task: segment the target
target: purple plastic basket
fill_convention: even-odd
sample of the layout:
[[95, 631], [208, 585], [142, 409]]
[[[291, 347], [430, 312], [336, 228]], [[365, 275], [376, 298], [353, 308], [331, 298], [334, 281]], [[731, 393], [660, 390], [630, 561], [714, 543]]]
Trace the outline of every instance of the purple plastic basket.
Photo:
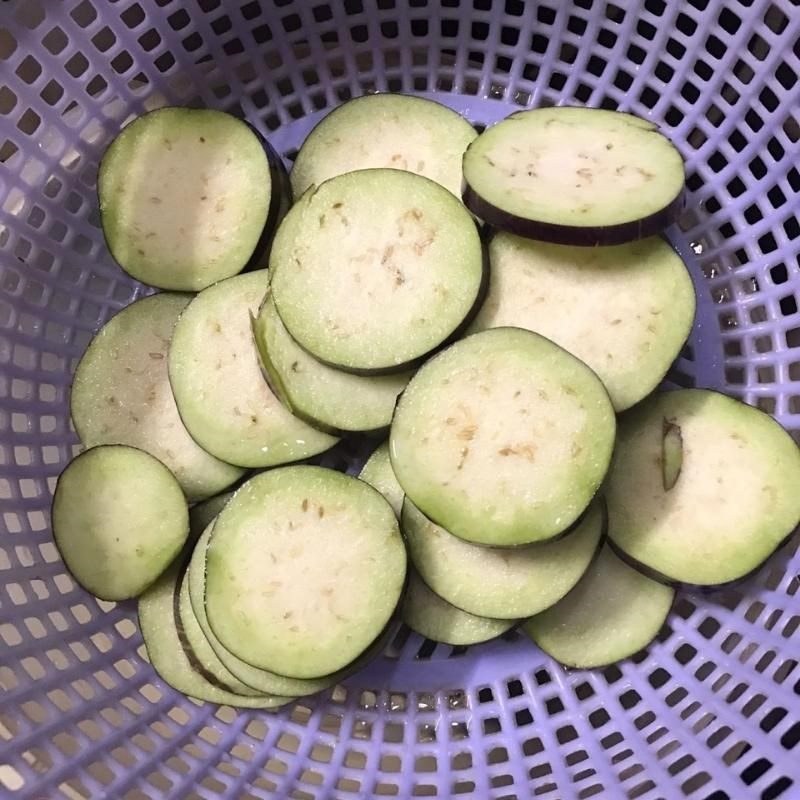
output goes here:
[[[643, 2], [442, 0], [296, 0], [15, 0], [0, 3], [0, 580], [0, 796], [19, 800], [189, 798], [351, 798], [355, 797], [606, 798], [737, 800], [800, 797], [800, 593], [800, 556], [796, 539], [746, 584], [711, 594], [681, 593], [668, 627], [646, 653], [602, 671], [565, 671], [518, 634], [472, 649], [434, 645], [404, 631], [381, 660], [327, 694], [294, 704], [276, 715], [194, 703], [160, 682], [146, 661], [132, 605], [97, 602], [68, 577], [50, 536], [48, 508], [56, 476], [78, 447], [68, 419], [67, 392], [75, 362], [100, 324], [144, 290], [114, 266], [99, 229], [94, 179], [104, 146], [132, 116], [165, 104], [206, 105], [243, 115], [268, 137], [289, 162], [312, 125], [338, 103], [369, 91], [404, 91], [434, 97], [486, 125], [521, 107], [566, 103], [630, 110], [660, 123], [687, 158], [689, 208], [671, 237], [690, 263], [700, 299], [695, 331], [670, 376], [674, 384], [718, 387], [772, 413], [800, 439], [799, 195], [800, 191], [800, 9], [791, 0], [647, 0]], [[352, 471], [364, 454], [344, 449], [330, 457]]]

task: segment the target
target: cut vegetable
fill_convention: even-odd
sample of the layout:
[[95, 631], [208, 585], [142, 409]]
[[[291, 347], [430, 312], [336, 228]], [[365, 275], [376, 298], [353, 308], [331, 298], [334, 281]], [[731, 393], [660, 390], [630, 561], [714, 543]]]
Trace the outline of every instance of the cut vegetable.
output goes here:
[[164, 108], [145, 114], [128, 125], [112, 142], [99, 165], [98, 190], [103, 231], [112, 254], [124, 270], [137, 279], [168, 290], [197, 291], [241, 271], [266, 245], [279, 220], [283, 166], [279, 157], [246, 123], [220, 111], [182, 108]]
[[467, 147], [478, 135], [470, 123], [454, 111], [434, 101], [418, 97], [387, 93], [361, 96], [342, 105], [319, 122], [306, 139], [297, 156], [291, 174], [292, 188], [298, 197], [310, 187], [338, 175], [361, 169], [385, 167], [410, 171], [431, 179], [460, 197], [462, 178], [462, 158]]
[[664, 377], [690, 333], [696, 306], [693, 282], [679, 255], [660, 236], [624, 245], [591, 249], [538, 242], [499, 232], [489, 242], [491, 278], [487, 296], [470, 329], [474, 331], [503, 326], [527, 328], [549, 338], [585, 362], [603, 380], [617, 411], [632, 406], [652, 391]]
[[163, 680], [174, 689], [196, 699], [243, 708], [274, 709], [291, 702], [294, 698], [265, 696], [253, 697], [244, 697], [224, 689], [212, 683], [194, 668], [181, 642], [175, 611], [176, 591], [180, 581], [181, 565], [176, 561], [139, 599], [138, 608], [139, 625], [151, 665]]
[[504, 633], [516, 624], [516, 620], [498, 619], [489, 619], [470, 614], [452, 605], [438, 596], [429, 588], [415, 571], [411, 570], [409, 574], [409, 581], [401, 606], [401, 618], [414, 631], [431, 640], [457, 646], [469, 645], [487, 641]]
[[278, 230], [270, 258], [274, 302], [287, 331], [300, 345], [321, 361], [352, 372], [400, 371], [442, 344], [466, 325], [484, 289], [484, 264], [478, 232], [472, 217], [454, 196], [430, 180], [400, 170], [372, 169], [340, 175], [305, 193], [291, 210]]
[[340, 433], [359, 431], [373, 431], [389, 427], [397, 398], [413, 375], [410, 371], [387, 375], [360, 376], [331, 367], [316, 359], [300, 347], [286, 330], [276, 310], [272, 298], [268, 298], [254, 323], [253, 330], [262, 360], [274, 390], [291, 412], [319, 429]]
[[170, 471], [154, 457], [140, 450], [124, 446], [104, 446], [90, 449], [76, 457], [61, 473], [55, 490], [52, 511], [53, 536], [67, 567], [80, 584], [101, 599], [115, 601], [136, 597], [148, 586], [153, 583], [181, 549], [189, 533], [188, 507], [180, 486]]
[[602, 549], [576, 587], [554, 606], [533, 617], [523, 624], [523, 629], [540, 648], [564, 665], [579, 668], [590, 668], [606, 665], [631, 656], [645, 647], [655, 638], [668, 616], [675, 594], [673, 589], [643, 575], [619, 559], [607, 544]]
[[205, 574], [207, 547], [212, 533], [213, 525], [209, 525], [198, 541], [188, 567], [187, 574], [190, 600], [195, 617], [210, 646], [221, 663], [235, 678], [263, 693], [281, 695], [304, 696], [316, 693], [331, 687], [351, 673], [358, 665], [353, 664], [338, 672], [321, 678], [309, 679], [288, 678], [253, 666], [241, 660], [223, 646], [209, 625], [205, 607]]
[[574, 531], [556, 541], [511, 548], [488, 548], [459, 539], [429, 520], [406, 498], [403, 506], [402, 527], [410, 557], [424, 581], [440, 597], [464, 611], [484, 617], [510, 619], [532, 616], [559, 601], [579, 580], [596, 554], [605, 526], [605, 514], [602, 500], [595, 500]]
[[176, 320], [190, 300], [189, 296], [174, 294], [158, 294], [141, 299], [118, 312], [96, 335], [78, 364], [72, 386], [70, 408], [77, 434], [86, 447], [104, 444], [125, 444], [145, 450], [163, 462], [175, 475], [189, 499], [201, 499], [220, 492], [243, 475], [243, 470], [219, 460], [202, 449], [189, 434], [180, 418], [167, 374], [167, 354]]
[[218, 516], [206, 555], [206, 611], [212, 630], [225, 647], [248, 663], [289, 677], [312, 678], [332, 673], [356, 659], [381, 634], [398, 602], [405, 579], [406, 556], [397, 521], [389, 505], [377, 491], [355, 478], [318, 467], [304, 466], [278, 469], [255, 476], [239, 490]]
[[233, 491], [214, 496], [207, 500], [192, 507], [189, 512], [190, 524], [190, 536], [196, 542], [200, 537], [207, 527], [215, 518], [233, 495]]
[[229, 671], [217, 656], [203, 632], [191, 606], [188, 581], [185, 572], [179, 584], [177, 600], [178, 618], [185, 640], [190, 660], [211, 677], [217, 683], [228, 690], [244, 696], [258, 696], [259, 692], [238, 679], [234, 674]]
[[[768, 414], [712, 391], [689, 389], [657, 394], [622, 418], [613, 466], [608, 481], [609, 536], [614, 546], [629, 559], [666, 580], [699, 585], [718, 585], [743, 577], [761, 565], [793, 531], [800, 520], [800, 452], [791, 437]], [[664, 419], [680, 430], [680, 477], [668, 491], [663, 479], [675, 470], [675, 457], [670, 465], [664, 465]]]
[[515, 545], [550, 539], [571, 526], [589, 504], [607, 470], [615, 435], [615, 416], [608, 396], [598, 377], [579, 360], [542, 336], [516, 328], [497, 328], [465, 338], [427, 362], [412, 379], [398, 403], [389, 437], [392, 467], [405, 493], [424, 514], [459, 538], [490, 545]]
[[664, 420], [662, 438], [662, 477], [663, 489], [667, 491], [671, 490], [679, 478], [682, 466], [683, 450], [682, 437], [680, 427], [675, 423]]
[[389, 445], [388, 440], [378, 447], [369, 458], [362, 469], [359, 478], [369, 484], [383, 495], [394, 511], [396, 516], [400, 519], [403, 503], [404, 493], [395, 476], [391, 464], [389, 452]]
[[229, 278], [203, 291], [190, 302], [176, 323], [169, 355], [169, 377], [182, 420], [193, 437], [204, 449], [227, 462], [246, 467], [265, 467], [292, 462], [318, 454], [335, 444], [336, 439], [311, 427], [291, 414], [274, 394], [264, 380], [250, 326], [250, 314], [256, 312], [267, 290], [267, 271], [262, 270]]
[[588, 246], [618, 244], [655, 235], [677, 220], [683, 206], [684, 166], [680, 153], [653, 123], [629, 114], [598, 109], [567, 107], [550, 107], [518, 112], [486, 130], [466, 150], [463, 165], [465, 182], [464, 201], [469, 209], [488, 224], [517, 235], [555, 243]]

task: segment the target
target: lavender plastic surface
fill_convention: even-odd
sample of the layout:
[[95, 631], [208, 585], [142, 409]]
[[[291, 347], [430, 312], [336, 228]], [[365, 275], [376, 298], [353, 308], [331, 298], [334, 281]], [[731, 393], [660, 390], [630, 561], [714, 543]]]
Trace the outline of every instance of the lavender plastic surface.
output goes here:
[[[689, 205], [673, 239], [690, 261], [699, 297], [696, 331], [671, 375], [673, 383], [719, 387], [772, 413], [800, 439], [799, 195], [800, 11], [792, 2], [705, 0], [642, 3], [382, 0], [198, 0], [14, 0], [0, 4], [0, 727], [0, 797], [21, 800], [187, 798], [328, 798], [467, 795], [478, 798], [695, 798], [709, 800], [800, 797], [800, 593], [797, 537], [748, 583], [709, 595], [682, 593], [667, 628], [646, 654], [604, 670], [567, 672], [515, 634], [485, 646], [452, 649], [402, 633], [380, 661], [331, 692], [272, 715], [197, 704], [169, 690], [146, 663], [132, 604], [101, 603], [80, 590], [66, 573], [50, 537], [48, 510], [55, 477], [77, 447], [67, 414], [67, 391], [76, 360], [101, 322], [144, 290], [115, 267], [101, 238], [94, 190], [98, 161], [107, 142], [131, 116], [167, 103], [207, 105], [245, 115], [289, 161], [316, 119], [350, 96], [376, 90], [411, 91], [440, 99], [476, 123], [489, 124], [520, 107], [569, 102], [629, 110], [661, 123], [687, 160]], [[354, 470], [364, 453], [350, 447], [328, 459]]]

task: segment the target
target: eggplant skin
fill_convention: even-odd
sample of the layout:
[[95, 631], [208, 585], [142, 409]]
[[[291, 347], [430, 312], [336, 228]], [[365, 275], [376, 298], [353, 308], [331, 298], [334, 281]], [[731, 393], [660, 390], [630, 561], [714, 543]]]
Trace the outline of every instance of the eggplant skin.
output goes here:
[[759, 571], [763, 569], [774, 556], [790, 542], [794, 535], [794, 529], [778, 543], [774, 549], [763, 561], [741, 576], [724, 582], [712, 584], [696, 584], [674, 579], [638, 560], [626, 552], [609, 536], [607, 541], [614, 553], [624, 562], [642, 574], [654, 580], [678, 590], [685, 589], [692, 591], [698, 591], [702, 594], [707, 594], [740, 586], [752, 579]]
[[462, 190], [462, 200], [468, 209], [488, 225], [521, 237], [557, 244], [588, 247], [623, 244], [656, 235], [678, 220], [685, 206], [685, 194], [683, 190], [665, 207], [646, 217], [628, 222], [607, 226], [576, 226], [539, 221], [521, 217], [503, 210], [488, 202], [465, 181]]
[[275, 149], [261, 133], [249, 122], [243, 120], [258, 139], [262, 146], [267, 157], [270, 172], [271, 186], [271, 194], [266, 221], [253, 252], [243, 270], [248, 271], [266, 268], [273, 239], [279, 225], [293, 203], [293, 196], [288, 172], [281, 157]]

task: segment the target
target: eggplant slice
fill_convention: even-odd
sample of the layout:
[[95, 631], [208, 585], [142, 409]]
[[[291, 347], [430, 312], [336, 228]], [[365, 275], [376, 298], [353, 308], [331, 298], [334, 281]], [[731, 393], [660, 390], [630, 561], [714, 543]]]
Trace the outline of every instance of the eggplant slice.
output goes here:
[[630, 114], [589, 108], [557, 107], [518, 112], [483, 132], [467, 149], [464, 159], [464, 202], [471, 211], [491, 226], [525, 237], [561, 244], [587, 246], [619, 244], [655, 235], [677, 220], [683, 207], [684, 165], [680, 153], [653, 123]]

